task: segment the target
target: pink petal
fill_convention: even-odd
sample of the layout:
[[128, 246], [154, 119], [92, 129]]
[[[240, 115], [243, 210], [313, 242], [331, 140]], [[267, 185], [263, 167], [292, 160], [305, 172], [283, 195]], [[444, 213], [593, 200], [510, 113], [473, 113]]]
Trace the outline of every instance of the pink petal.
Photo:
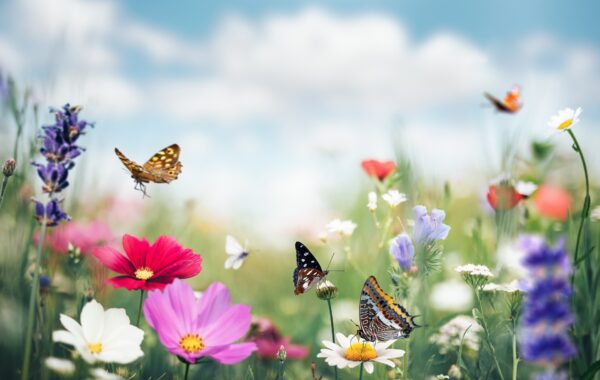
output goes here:
[[257, 348], [255, 344], [251, 342], [247, 343], [236, 344], [228, 346], [228, 349], [219, 352], [215, 354], [209, 354], [205, 356], [209, 356], [222, 364], [236, 364], [244, 360], [250, 356]]
[[251, 323], [250, 306], [238, 304], [230, 307], [223, 315], [201, 330], [202, 335], [207, 345], [210, 346], [221, 344], [228, 344], [241, 338], [247, 333]]
[[138, 280], [132, 277], [128, 276], [117, 276], [119, 277], [114, 277], [106, 280], [106, 283], [109, 284], [115, 288], [125, 288], [128, 290], [147, 290], [147, 285], [145, 281]]
[[164, 293], [158, 290], [150, 291], [143, 305], [144, 315], [148, 323], [157, 333], [161, 342], [170, 352], [179, 347], [179, 341], [181, 337], [190, 332], [184, 326], [176, 312], [172, 309], [171, 304], [170, 295], [166, 293], [169, 289], [167, 288]]
[[102, 248], [98, 248], [94, 250], [93, 254], [100, 262], [113, 271], [125, 275], [133, 275], [135, 271], [135, 268], [131, 262], [118, 251], [111, 247], [104, 247]]
[[228, 289], [221, 283], [217, 282], [213, 282], [206, 290], [200, 299], [197, 313], [196, 324], [196, 328], [200, 329], [203, 326], [208, 325], [221, 316], [230, 306], [230, 295]]
[[159, 269], [155, 274], [158, 276], [166, 276], [182, 278], [189, 278], [199, 274], [202, 268], [201, 265], [202, 260], [200, 255], [195, 254], [192, 250], [187, 249], [179, 252], [170, 254], [169, 262], [162, 260], [164, 266], [160, 267], [155, 264], [152, 268]]
[[141, 240], [132, 235], [124, 234], [122, 240], [122, 244], [125, 251], [130, 260], [133, 264], [135, 268], [146, 266], [146, 257], [149, 250], [150, 246], [148, 242], [145, 238]]

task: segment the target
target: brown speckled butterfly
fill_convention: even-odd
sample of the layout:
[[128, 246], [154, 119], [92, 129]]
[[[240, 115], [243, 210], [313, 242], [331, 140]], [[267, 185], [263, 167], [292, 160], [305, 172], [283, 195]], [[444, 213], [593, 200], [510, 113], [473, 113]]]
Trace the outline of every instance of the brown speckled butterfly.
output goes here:
[[172, 144], [153, 155], [148, 161], [141, 165], [129, 159], [115, 147], [115, 152], [117, 156], [131, 173], [131, 177], [135, 180], [135, 189], [140, 191], [147, 196], [145, 183], [153, 182], [156, 183], [169, 183], [178, 177], [181, 172], [182, 165], [179, 161], [180, 153], [180, 147], [176, 144]]

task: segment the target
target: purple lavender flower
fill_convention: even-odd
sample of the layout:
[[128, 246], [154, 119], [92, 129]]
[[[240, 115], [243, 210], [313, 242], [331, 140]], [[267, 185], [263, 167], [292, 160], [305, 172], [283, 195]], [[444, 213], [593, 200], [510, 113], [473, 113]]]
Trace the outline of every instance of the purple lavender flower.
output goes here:
[[33, 163], [33, 165], [37, 167], [38, 174], [44, 183], [42, 189], [44, 193], [57, 193], [61, 191], [70, 184], [67, 180], [68, 174], [68, 170], [64, 163], [60, 163], [49, 162], [45, 165]]
[[51, 227], [58, 225], [61, 221], [65, 220], [66, 221], [71, 219], [65, 212], [61, 210], [59, 201], [55, 199], [51, 199], [48, 204], [44, 205], [43, 203], [36, 200], [33, 200], [35, 204], [35, 217], [40, 224], [44, 224]]
[[534, 374], [533, 380], [567, 380], [569, 379], [568, 374], [564, 371], [546, 371], [548, 372], [539, 373], [535, 375]]
[[451, 227], [442, 223], [445, 218], [445, 211], [437, 209], [432, 209], [431, 214], [428, 214], [425, 206], [418, 205], [413, 208], [413, 212], [415, 223], [413, 234], [413, 239], [416, 244], [428, 244], [438, 240], [444, 240], [447, 236]]
[[[560, 240], [554, 247], [549, 246], [541, 237], [533, 236], [525, 236], [520, 241], [520, 245], [525, 252], [523, 263], [528, 269], [531, 282], [523, 307], [520, 331], [520, 342], [522, 355], [525, 360], [543, 365], [555, 369], [576, 354], [576, 349], [569, 337], [568, 333], [570, 326], [575, 322], [570, 307], [571, 288], [569, 282], [569, 276], [572, 270], [565, 248], [564, 240]], [[539, 379], [561, 379], [560, 374], [552, 372], [541, 374]], [[549, 374], [555, 377], [543, 377]]]
[[413, 264], [414, 252], [414, 247], [409, 236], [405, 233], [399, 235], [390, 242], [390, 247], [389, 251], [391, 256], [396, 260], [401, 268], [405, 271], [409, 271]]

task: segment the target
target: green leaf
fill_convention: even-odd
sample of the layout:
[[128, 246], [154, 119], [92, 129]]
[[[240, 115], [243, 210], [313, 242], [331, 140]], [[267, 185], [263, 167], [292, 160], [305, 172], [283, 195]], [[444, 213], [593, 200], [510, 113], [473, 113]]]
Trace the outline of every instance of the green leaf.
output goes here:
[[588, 251], [587, 253], [578, 258], [578, 260], [574, 263], [575, 267], [578, 267], [588, 256], [592, 254], [595, 248], [595, 246], [592, 246]]
[[596, 374], [596, 373], [600, 372], [600, 360], [598, 360], [591, 365], [582, 376], [580, 380], [592, 380]]
[[247, 371], [245, 379], [248, 380], [254, 380], [255, 378], [253, 372], [252, 367], [249, 366]]

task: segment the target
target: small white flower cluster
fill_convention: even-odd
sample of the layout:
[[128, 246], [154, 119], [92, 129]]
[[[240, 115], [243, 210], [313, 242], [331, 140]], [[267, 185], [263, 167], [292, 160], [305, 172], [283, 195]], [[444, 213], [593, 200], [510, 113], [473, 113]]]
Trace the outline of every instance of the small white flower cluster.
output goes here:
[[458, 315], [442, 326], [439, 331], [431, 336], [429, 340], [432, 343], [437, 345], [441, 354], [446, 354], [458, 350], [462, 341], [464, 346], [463, 349], [478, 351], [480, 343], [479, 334], [482, 330], [482, 327], [471, 317], [463, 315]]
[[345, 236], [351, 236], [357, 226], [357, 225], [350, 220], [346, 220], [334, 219], [325, 226], [328, 233], [336, 233]]
[[493, 277], [493, 274], [487, 266], [483, 265], [469, 264], [458, 266], [455, 270], [459, 273], [465, 275], [475, 276], [480, 277]]
[[523, 292], [522, 288], [517, 280], [514, 280], [509, 283], [503, 284], [489, 283], [483, 286], [483, 291], [494, 292], [504, 292], [508, 293]]
[[373, 191], [372, 191], [368, 193], [368, 198], [367, 209], [368, 207], [369, 211], [374, 212], [377, 208], [378, 207], [377, 203], [378, 199], [377, 198], [377, 194]]
[[388, 203], [390, 207], [394, 208], [395, 207], [402, 203], [407, 201], [407, 197], [404, 193], [400, 193], [398, 190], [392, 189], [382, 195], [382, 199]]

